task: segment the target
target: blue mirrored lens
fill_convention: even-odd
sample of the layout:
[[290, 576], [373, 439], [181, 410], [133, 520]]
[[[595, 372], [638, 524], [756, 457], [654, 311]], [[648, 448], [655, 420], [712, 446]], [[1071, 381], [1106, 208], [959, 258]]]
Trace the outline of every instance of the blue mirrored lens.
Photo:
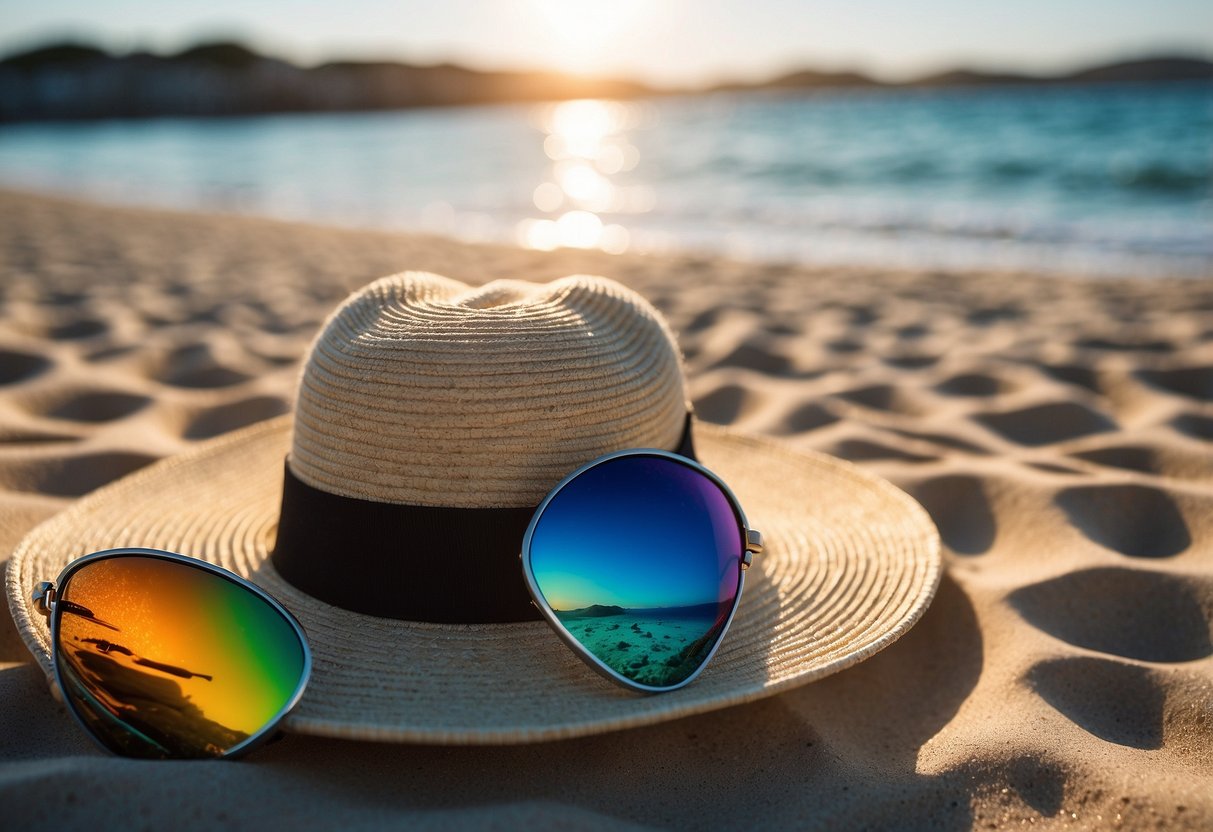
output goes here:
[[662, 456], [630, 455], [609, 459], [583, 472], [563, 486], [544, 507], [531, 534], [528, 556], [533, 583], [568, 634], [600, 662], [632, 682], [655, 688], [674, 687], [692, 676], [709, 659], [734, 609], [741, 581], [745, 528], [728, 494], [710, 477], [690, 465]]

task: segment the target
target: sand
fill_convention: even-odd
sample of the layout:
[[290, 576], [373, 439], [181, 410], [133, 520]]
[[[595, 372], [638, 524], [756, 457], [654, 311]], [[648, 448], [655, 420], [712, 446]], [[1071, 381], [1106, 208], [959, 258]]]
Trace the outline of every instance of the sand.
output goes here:
[[602, 273], [637, 288], [663, 310], [680, 336], [700, 417], [854, 460], [905, 488], [932, 513], [945, 543], [947, 575], [927, 616], [895, 645], [854, 669], [758, 703], [635, 730], [558, 743], [488, 749], [394, 746], [289, 736], [239, 763], [157, 764], [114, 759], [98, 752], [50, 695], [6, 615], [0, 617], [0, 787], [5, 822], [207, 829], [224, 823], [308, 828], [414, 826], [748, 828], [1037, 826], [1210, 828], [1213, 813], [1213, 282], [1052, 279], [1046, 276], [842, 270], [564, 251], [552, 253], [235, 218], [149, 212], [0, 192], [0, 559], [33, 527], [84, 493], [153, 461], [229, 430], [289, 411], [300, 358], [325, 314], [351, 289], [401, 268], [429, 269], [474, 283], [505, 276], [541, 280], [579, 272]]

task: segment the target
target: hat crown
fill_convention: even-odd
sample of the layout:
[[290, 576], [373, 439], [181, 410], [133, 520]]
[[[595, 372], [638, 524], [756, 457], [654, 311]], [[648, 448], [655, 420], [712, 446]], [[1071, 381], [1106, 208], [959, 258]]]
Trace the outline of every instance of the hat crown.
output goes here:
[[683, 431], [687, 407], [684, 377], [675, 340], [660, 314], [638, 294], [605, 277], [571, 276], [544, 285], [503, 279], [475, 288], [431, 273], [407, 272], [378, 280], [350, 296], [329, 318], [313, 344], [301, 377], [289, 465], [295, 476], [312, 487], [342, 496], [387, 503], [468, 508], [535, 506], [570, 470], [605, 453], [629, 447], [675, 448]]

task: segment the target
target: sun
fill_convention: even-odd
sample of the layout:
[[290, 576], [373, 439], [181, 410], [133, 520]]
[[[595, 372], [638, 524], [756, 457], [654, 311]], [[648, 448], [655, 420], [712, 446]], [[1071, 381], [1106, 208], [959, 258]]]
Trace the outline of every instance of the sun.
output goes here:
[[645, 6], [644, 0], [530, 0], [546, 32], [548, 56], [566, 70], [576, 72], [590, 72], [598, 69], [612, 46], [637, 23]]

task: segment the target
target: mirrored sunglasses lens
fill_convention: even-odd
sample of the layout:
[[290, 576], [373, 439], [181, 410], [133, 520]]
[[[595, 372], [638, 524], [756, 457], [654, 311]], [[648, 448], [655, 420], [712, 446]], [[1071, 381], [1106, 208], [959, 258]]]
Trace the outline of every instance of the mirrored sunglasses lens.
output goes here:
[[597, 660], [632, 682], [659, 689], [681, 684], [703, 666], [717, 644], [733, 610], [741, 580], [741, 560], [744, 549], [743, 526], [728, 496], [714, 481], [694, 468], [662, 456], [626, 456], [603, 462], [570, 480], [546, 505], [535, 526], [529, 546], [529, 561], [534, 583], [568, 634]]
[[268, 726], [292, 699], [302, 683], [306, 664], [304, 647], [294, 627], [278, 610], [248, 589], [221, 576], [184, 563], [146, 556], [121, 555], [87, 564], [69, 577], [57, 603], [58, 626], [56, 656], [63, 692], [71, 707], [103, 745], [121, 755], [146, 758], [200, 758], [221, 756]]

